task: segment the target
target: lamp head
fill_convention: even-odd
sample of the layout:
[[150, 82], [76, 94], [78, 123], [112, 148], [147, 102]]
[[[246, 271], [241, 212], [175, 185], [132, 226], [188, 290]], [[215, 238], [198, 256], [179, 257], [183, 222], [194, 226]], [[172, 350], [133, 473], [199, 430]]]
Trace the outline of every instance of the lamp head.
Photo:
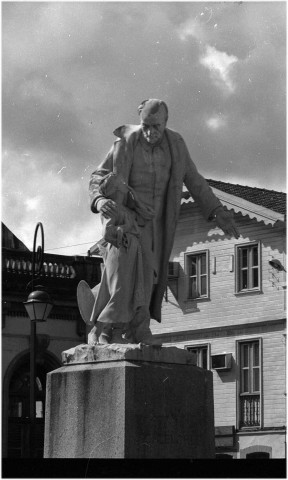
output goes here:
[[46, 321], [48, 316], [51, 311], [53, 304], [48, 293], [43, 290], [40, 290], [41, 286], [36, 286], [36, 290], [30, 293], [27, 300], [24, 304], [26, 310], [31, 321], [35, 321], [42, 322]]

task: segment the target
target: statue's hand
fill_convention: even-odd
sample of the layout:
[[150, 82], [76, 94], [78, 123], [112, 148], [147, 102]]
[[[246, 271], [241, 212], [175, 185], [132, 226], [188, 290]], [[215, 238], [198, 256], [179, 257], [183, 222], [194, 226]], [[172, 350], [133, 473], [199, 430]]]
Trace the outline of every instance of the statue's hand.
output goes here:
[[97, 207], [100, 213], [106, 218], [111, 218], [117, 215], [117, 204], [113, 201], [110, 199], [104, 199], [97, 202]]
[[216, 209], [215, 214], [215, 220], [218, 227], [222, 229], [225, 234], [239, 238], [240, 234], [233, 218], [233, 214], [232, 213], [225, 210], [221, 207], [220, 207]]

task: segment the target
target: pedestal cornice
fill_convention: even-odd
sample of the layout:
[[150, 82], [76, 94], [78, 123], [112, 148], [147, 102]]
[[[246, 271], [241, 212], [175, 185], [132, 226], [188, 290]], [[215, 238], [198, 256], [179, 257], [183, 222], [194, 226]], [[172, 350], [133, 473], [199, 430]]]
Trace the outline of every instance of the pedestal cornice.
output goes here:
[[149, 346], [141, 344], [117, 344], [113, 344], [92, 346], [87, 344], [82, 344], [62, 352], [62, 361], [64, 366], [77, 364], [118, 361], [133, 361], [176, 364], [188, 365], [192, 365], [194, 360], [193, 356], [189, 351], [175, 347]]

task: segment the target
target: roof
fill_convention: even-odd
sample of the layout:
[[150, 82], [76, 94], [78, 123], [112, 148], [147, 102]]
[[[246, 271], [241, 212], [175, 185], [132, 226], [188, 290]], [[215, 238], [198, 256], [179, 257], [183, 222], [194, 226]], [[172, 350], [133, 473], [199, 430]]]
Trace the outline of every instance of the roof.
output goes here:
[[[243, 199], [247, 201], [266, 208], [278, 213], [286, 214], [286, 193], [278, 192], [277, 191], [241, 185], [228, 183], [211, 179], [207, 179], [210, 186], [217, 189], [229, 194]], [[188, 191], [184, 191], [182, 195], [185, 199], [189, 199], [190, 195]]]
[[29, 251], [29, 249], [25, 246], [23, 242], [18, 239], [2, 221], [2, 247], [7, 248], [23, 251]]

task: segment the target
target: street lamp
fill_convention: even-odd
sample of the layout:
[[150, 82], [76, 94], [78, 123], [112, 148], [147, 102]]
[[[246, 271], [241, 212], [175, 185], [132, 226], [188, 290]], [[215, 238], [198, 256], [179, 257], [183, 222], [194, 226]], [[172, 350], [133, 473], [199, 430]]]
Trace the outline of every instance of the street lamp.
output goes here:
[[[35, 393], [36, 371], [36, 322], [45, 322], [52, 308], [53, 304], [47, 292], [43, 291], [43, 286], [35, 286], [36, 290], [34, 292], [34, 286], [35, 280], [39, 278], [43, 266], [44, 246], [44, 232], [42, 223], [38, 222], [36, 226], [34, 237], [32, 261], [32, 279], [27, 286], [31, 284], [31, 288], [32, 292], [29, 295], [27, 301], [23, 303], [31, 321], [30, 348], [30, 456], [33, 457], [35, 455], [34, 444], [35, 420], [36, 416]], [[38, 229], [40, 228], [41, 232], [41, 245], [36, 249], [36, 244]]]

